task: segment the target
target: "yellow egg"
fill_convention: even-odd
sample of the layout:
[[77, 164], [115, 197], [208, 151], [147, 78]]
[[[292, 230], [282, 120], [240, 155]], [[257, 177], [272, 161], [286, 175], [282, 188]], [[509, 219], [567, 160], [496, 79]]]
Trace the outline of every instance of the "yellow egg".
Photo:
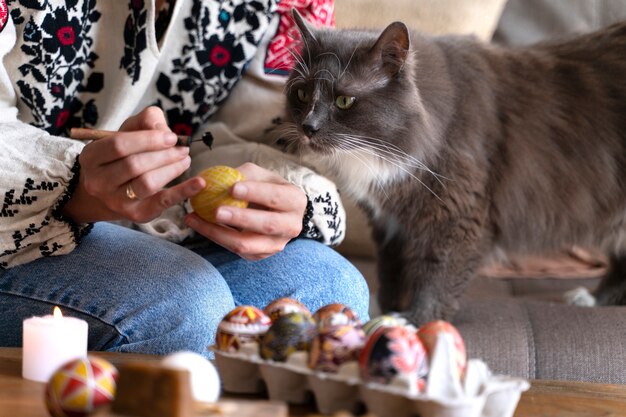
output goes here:
[[209, 222], [215, 222], [215, 211], [219, 206], [228, 205], [243, 208], [247, 207], [248, 202], [233, 198], [230, 193], [230, 188], [237, 182], [241, 181], [245, 178], [242, 173], [235, 169], [227, 166], [215, 166], [207, 169], [198, 174], [205, 179], [206, 185], [204, 189], [190, 199], [191, 206], [198, 215]]

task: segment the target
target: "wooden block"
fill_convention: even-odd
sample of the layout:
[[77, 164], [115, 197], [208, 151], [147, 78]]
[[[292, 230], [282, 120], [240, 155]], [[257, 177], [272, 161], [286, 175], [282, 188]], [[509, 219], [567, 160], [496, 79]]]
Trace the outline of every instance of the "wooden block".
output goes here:
[[112, 407], [112, 412], [129, 416], [144, 417], [190, 417], [194, 415], [194, 404], [191, 391], [191, 382], [190, 373], [185, 370], [171, 369], [162, 367], [158, 364], [147, 362], [136, 362], [122, 365], [118, 367], [119, 373], [115, 398]]

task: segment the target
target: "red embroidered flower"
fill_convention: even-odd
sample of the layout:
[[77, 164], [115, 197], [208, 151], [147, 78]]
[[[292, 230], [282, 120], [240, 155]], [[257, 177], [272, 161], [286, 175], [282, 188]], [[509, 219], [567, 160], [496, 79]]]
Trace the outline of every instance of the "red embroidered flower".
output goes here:
[[5, 0], [0, 0], [0, 32], [3, 30], [8, 20], [8, 9]]
[[216, 45], [210, 52], [210, 59], [213, 64], [222, 67], [226, 65], [230, 62], [231, 57], [230, 53], [227, 49], [220, 45]]
[[57, 116], [56, 125], [55, 123], [56, 128], [60, 128], [64, 127], [68, 120], [70, 116], [70, 111], [66, 109], [64, 109], [59, 112]]
[[57, 37], [60, 42], [63, 46], [69, 46], [74, 44], [75, 40], [75, 33], [73, 27], [69, 26], [65, 26], [57, 30]]

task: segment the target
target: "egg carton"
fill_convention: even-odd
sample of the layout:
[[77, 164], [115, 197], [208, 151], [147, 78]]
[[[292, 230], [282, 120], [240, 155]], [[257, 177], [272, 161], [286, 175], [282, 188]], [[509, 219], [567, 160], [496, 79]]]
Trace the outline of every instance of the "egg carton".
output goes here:
[[[401, 381], [387, 385], [362, 381], [359, 376], [358, 364], [352, 361], [342, 365], [336, 374], [317, 372], [306, 367], [306, 352], [297, 352], [291, 355], [286, 363], [261, 359], [252, 346], [233, 353], [214, 349], [216, 362], [221, 378], [224, 391], [242, 394], [260, 394], [266, 392], [271, 400], [281, 401], [291, 404], [305, 404], [310, 402], [313, 395], [318, 412], [328, 415], [341, 411], [353, 411], [366, 407], [369, 412], [379, 417], [498, 417], [512, 417], [522, 392], [528, 389], [530, 385], [525, 379], [491, 374], [484, 362], [474, 359], [469, 359], [463, 384], [457, 381], [452, 384], [441, 382], [443, 376], [432, 372], [424, 392], [413, 392]], [[437, 389], [430, 388], [437, 384]]]

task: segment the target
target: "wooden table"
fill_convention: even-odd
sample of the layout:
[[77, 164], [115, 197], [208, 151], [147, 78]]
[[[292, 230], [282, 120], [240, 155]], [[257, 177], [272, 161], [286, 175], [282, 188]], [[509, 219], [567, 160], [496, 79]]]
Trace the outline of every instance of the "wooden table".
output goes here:
[[[523, 394], [514, 417], [626, 417], [626, 385], [614, 385], [559, 381], [546, 381], [536, 380], [531, 383], [531, 389]], [[43, 384], [21, 379], [21, 349], [9, 348], [0, 348], [0, 417], [48, 417], [43, 400]], [[226, 395], [223, 400], [231, 405], [236, 404], [238, 408], [233, 416], [242, 417], [322, 417], [312, 411], [312, 406], [287, 407], [283, 404], [244, 396], [237, 397]], [[104, 353], [95, 353], [105, 358], [115, 365], [136, 360], [159, 360], [158, 356], [126, 354]], [[347, 417], [346, 413], [341, 413], [336, 416]], [[198, 415], [207, 416], [216, 414], [207, 413]], [[230, 414], [221, 414], [220, 417], [228, 417]]]

